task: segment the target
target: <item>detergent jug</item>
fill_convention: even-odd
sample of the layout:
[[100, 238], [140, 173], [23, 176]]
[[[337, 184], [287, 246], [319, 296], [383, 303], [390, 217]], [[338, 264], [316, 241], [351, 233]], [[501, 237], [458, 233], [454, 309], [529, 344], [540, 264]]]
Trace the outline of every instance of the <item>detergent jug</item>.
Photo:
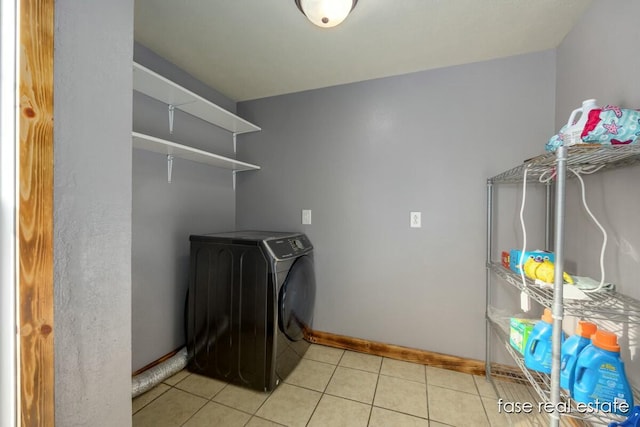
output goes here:
[[[567, 123], [566, 130], [563, 138], [565, 146], [569, 146], [582, 143], [581, 135], [588, 120], [589, 111], [598, 108], [595, 99], [589, 99], [582, 102], [582, 107], [581, 107], [572, 111], [572, 112]], [[580, 117], [576, 120], [576, 116], [581, 113]]]
[[549, 374], [551, 373], [552, 357], [552, 337], [553, 323], [551, 310], [546, 307], [540, 321], [538, 321], [529, 335], [525, 349], [525, 366], [530, 369]]
[[579, 321], [575, 334], [568, 338], [566, 340], [562, 346], [561, 353], [561, 366], [560, 383], [561, 387], [570, 392], [572, 391], [575, 377], [575, 368], [578, 356], [585, 347], [591, 343], [591, 336], [597, 331], [597, 326], [591, 322], [583, 321]]
[[[615, 334], [607, 331], [597, 330], [593, 336], [591, 342], [579, 355], [576, 363], [573, 393], [573, 398], [578, 402], [589, 404], [602, 411], [611, 412], [623, 415], [628, 413], [633, 406], [633, 395], [624, 368], [624, 364], [620, 356], [620, 348]], [[626, 411], [620, 406], [626, 404]]]

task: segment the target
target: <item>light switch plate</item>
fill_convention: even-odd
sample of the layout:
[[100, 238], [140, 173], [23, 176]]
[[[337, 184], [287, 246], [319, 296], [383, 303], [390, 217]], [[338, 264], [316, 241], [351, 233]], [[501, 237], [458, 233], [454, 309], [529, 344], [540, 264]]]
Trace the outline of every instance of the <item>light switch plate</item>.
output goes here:
[[410, 227], [413, 228], [421, 228], [421, 212], [411, 212], [410, 215]]
[[305, 225], [311, 225], [311, 210], [304, 209], [303, 211], [302, 209], [302, 224]]

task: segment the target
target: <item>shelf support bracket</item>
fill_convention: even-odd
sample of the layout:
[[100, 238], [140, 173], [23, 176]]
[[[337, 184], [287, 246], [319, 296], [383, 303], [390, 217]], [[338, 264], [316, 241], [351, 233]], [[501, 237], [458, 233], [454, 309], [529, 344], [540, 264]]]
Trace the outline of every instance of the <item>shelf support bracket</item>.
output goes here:
[[169, 126], [169, 130], [170, 134], [173, 134], [174, 122], [174, 113], [175, 107], [173, 104], [169, 104], [168, 106]]
[[168, 155], [167, 156], [167, 182], [170, 183], [172, 182], [172, 174], [173, 162], [174, 156], [170, 154]]
[[[237, 133], [235, 132], [234, 131], [232, 135], [233, 145], [233, 149], [234, 155], [236, 154], [237, 146], [237, 141], [236, 137]], [[233, 179], [233, 189], [235, 193], [236, 187], [236, 176], [237, 172], [241, 172], [238, 170], [234, 170], [232, 171]]]

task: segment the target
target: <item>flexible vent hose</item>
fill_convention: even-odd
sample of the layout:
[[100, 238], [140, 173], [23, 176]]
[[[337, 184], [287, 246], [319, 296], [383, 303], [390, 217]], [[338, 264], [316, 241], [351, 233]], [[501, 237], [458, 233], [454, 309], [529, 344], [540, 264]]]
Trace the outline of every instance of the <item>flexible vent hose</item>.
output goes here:
[[188, 359], [188, 355], [186, 347], [184, 347], [173, 356], [165, 361], [155, 366], [132, 378], [132, 399], [149, 390], [186, 367]]

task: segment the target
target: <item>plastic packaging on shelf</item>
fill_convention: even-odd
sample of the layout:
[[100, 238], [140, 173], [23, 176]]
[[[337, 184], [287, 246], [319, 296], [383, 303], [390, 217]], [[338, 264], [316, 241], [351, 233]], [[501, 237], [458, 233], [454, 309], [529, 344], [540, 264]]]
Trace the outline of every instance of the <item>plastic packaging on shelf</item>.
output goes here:
[[[562, 145], [567, 146], [578, 144], [583, 142], [581, 136], [588, 119], [590, 111], [598, 108], [595, 99], [588, 99], [583, 101], [582, 105], [580, 108], [573, 110], [568, 120], [567, 124], [562, 127], [558, 133], [552, 137], [546, 145], [546, 151], [554, 151], [557, 147]], [[576, 119], [577, 114], [581, 114], [577, 120]]]
[[[585, 126], [587, 123], [590, 111], [598, 108], [595, 99], [588, 99], [583, 102], [581, 107], [572, 111], [567, 123], [567, 127], [564, 133], [564, 145], [567, 146], [578, 144], [583, 142], [581, 136]], [[577, 120], [576, 119], [577, 114], [581, 114]]]
[[640, 406], [635, 406], [632, 410], [629, 416], [626, 421], [620, 422], [612, 422], [608, 424], [608, 427], [640, 427]]
[[[545, 147], [547, 151], [555, 151], [560, 145], [569, 146], [581, 144], [622, 145], [637, 144], [640, 136], [638, 129], [640, 118], [640, 110], [623, 108], [613, 105], [607, 105], [603, 107], [598, 107], [593, 99], [583, 101], [582, 107], [573, 111], [567, 124], [560, 129], [559, 133], [551, 137]], [[581, 112], [580, 118], [576, 122], [575, 117]]]

